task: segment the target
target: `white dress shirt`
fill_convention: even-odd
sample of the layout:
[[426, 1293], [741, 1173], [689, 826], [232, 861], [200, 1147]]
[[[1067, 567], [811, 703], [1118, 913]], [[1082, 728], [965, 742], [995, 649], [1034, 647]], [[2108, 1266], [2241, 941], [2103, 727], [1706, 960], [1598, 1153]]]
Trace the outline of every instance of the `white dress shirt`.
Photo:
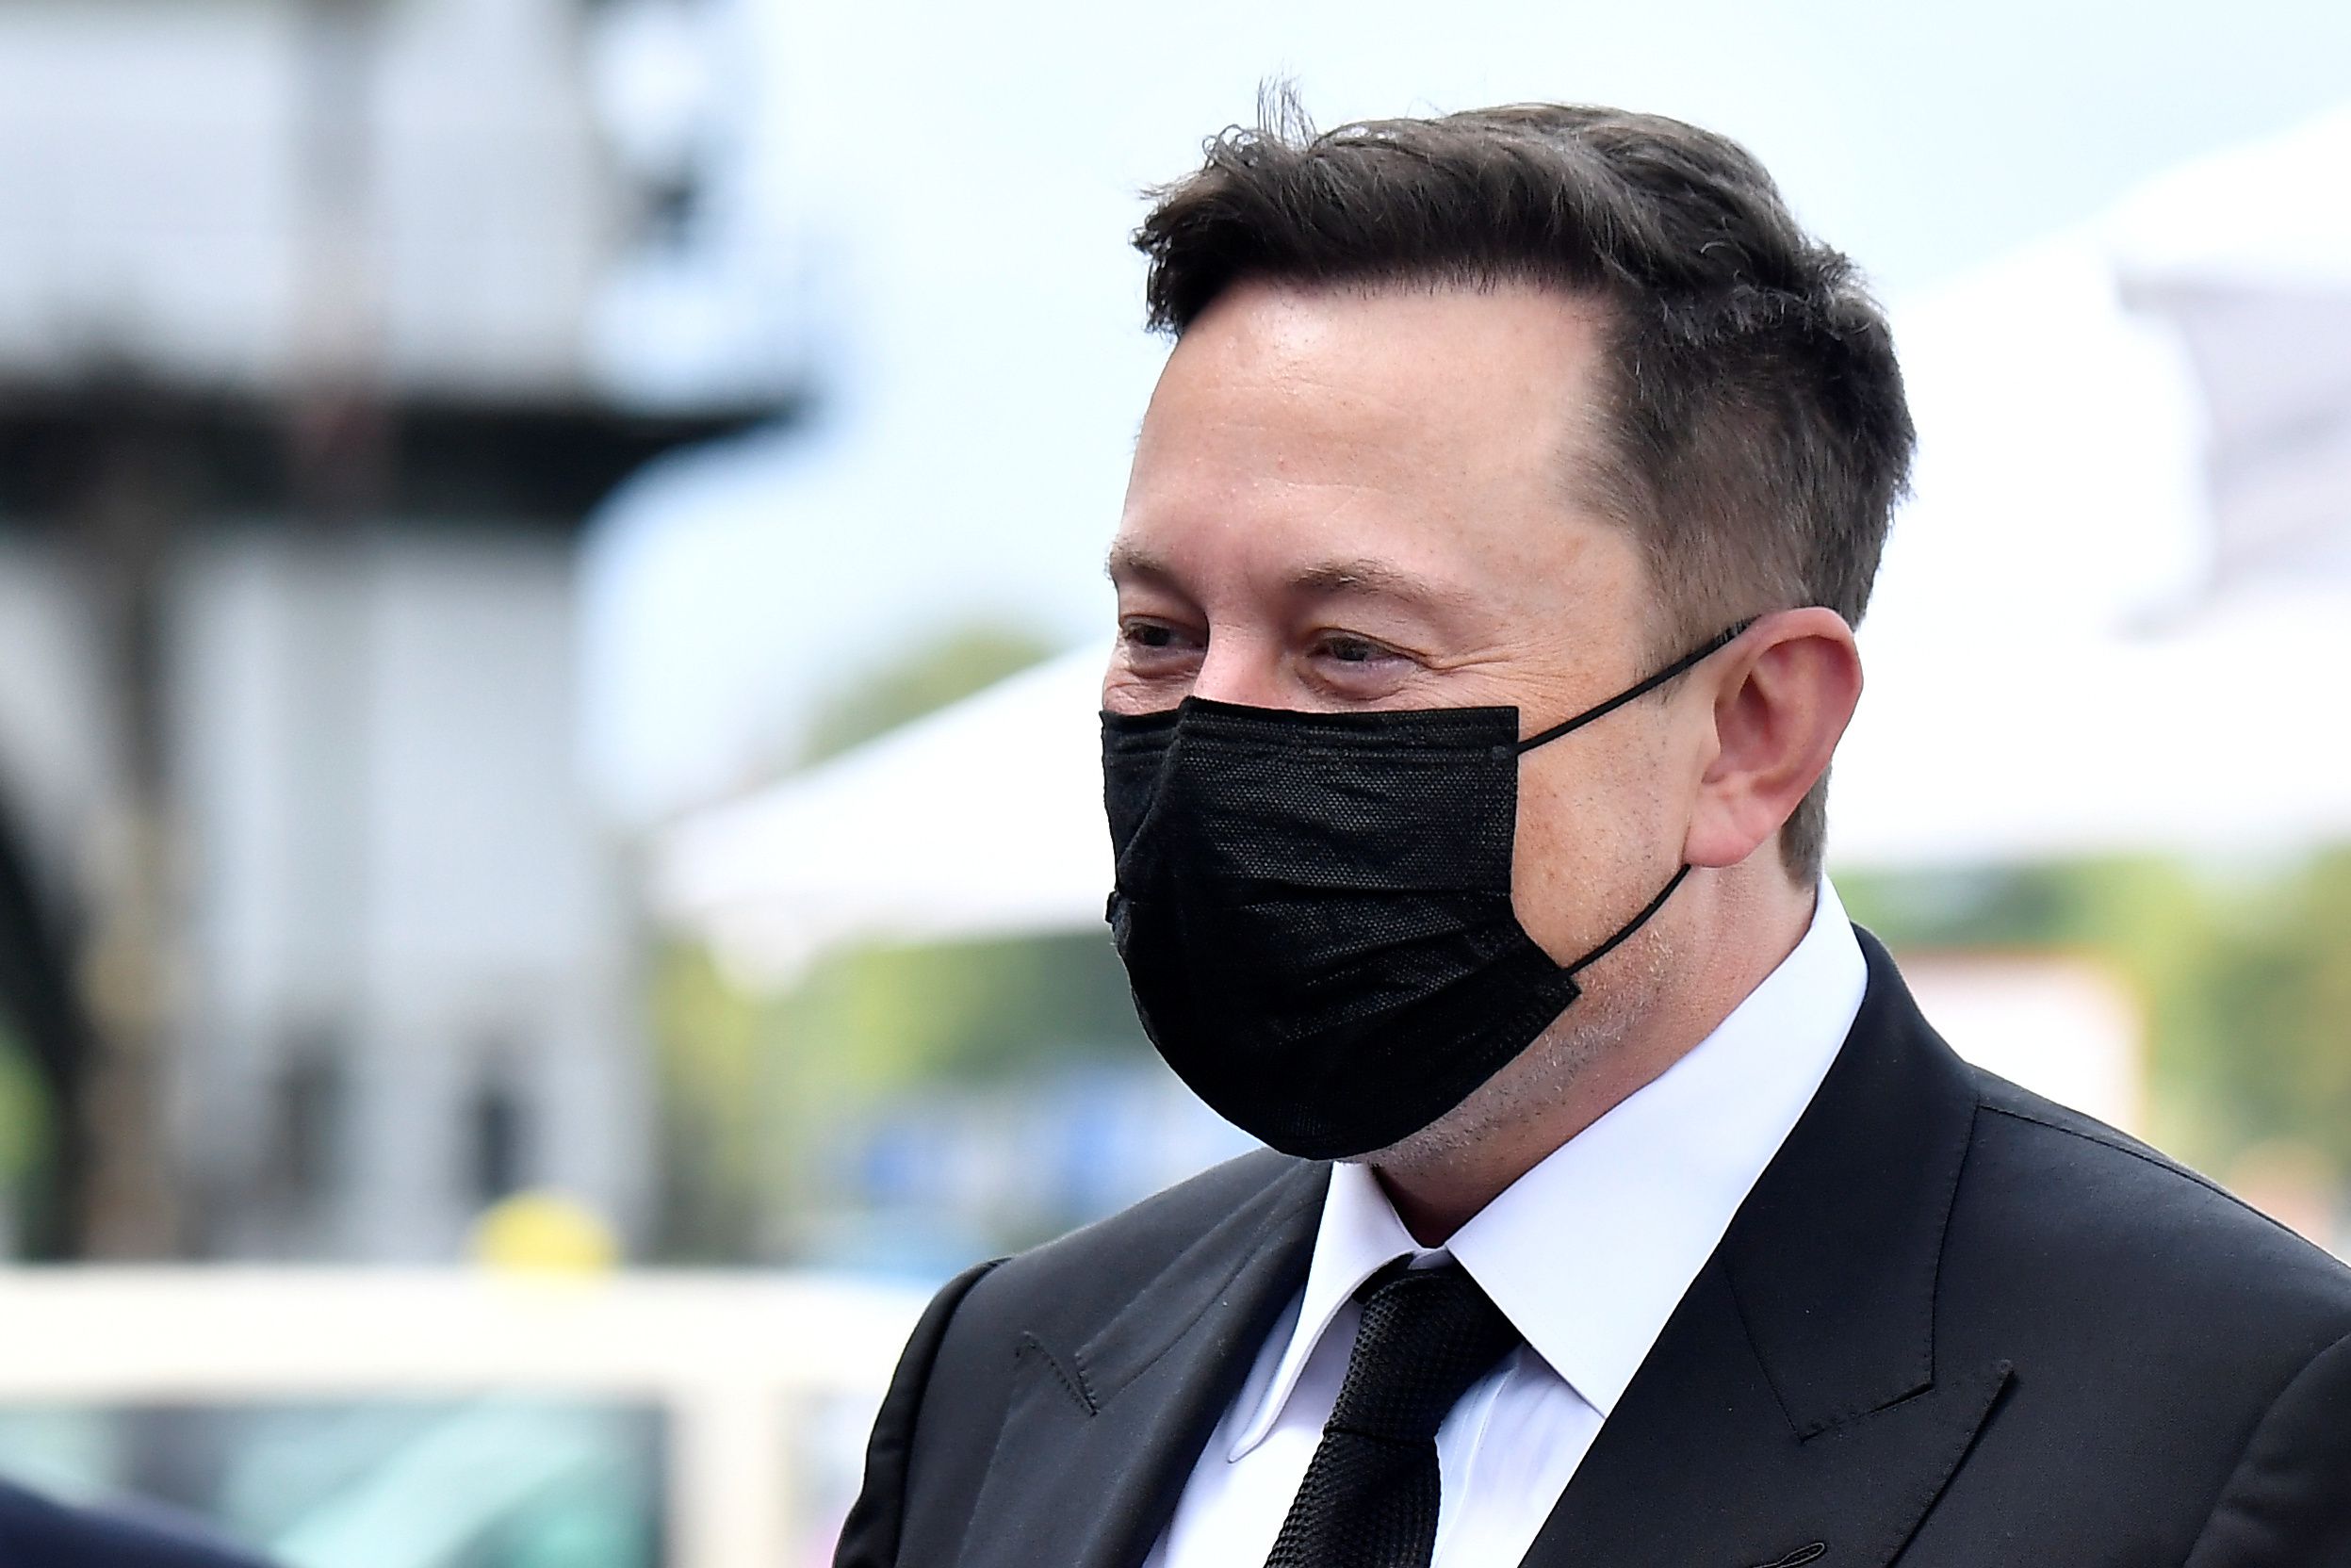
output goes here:
[[1392, 1259], [1458, 1260], [1521, 1332], [1525, 1342], [1457, 1403], [1437, 1435], [1442, 1494], [1432, 1568], [1514, 1568], [1522, 1560], [1672, 1313], [1825, 1076], [1858, 1011], [1866, 985], [1866, 964], [1836, 892], [1823, 879], [1810, 928], [1790, 955], [1695, 1049], [1528, 1171], [1436, 1250], [1416, 1246], [1370, 1170], [1360, 1165], [1334, 1165], [1305, 1286], [1261, 1348], [1250, 1374], [1202, 1452], [1145, 1568], [1254, 1568], [1265, 1560], [1335, 1403], [1360, 1316], [1353, 1291]]

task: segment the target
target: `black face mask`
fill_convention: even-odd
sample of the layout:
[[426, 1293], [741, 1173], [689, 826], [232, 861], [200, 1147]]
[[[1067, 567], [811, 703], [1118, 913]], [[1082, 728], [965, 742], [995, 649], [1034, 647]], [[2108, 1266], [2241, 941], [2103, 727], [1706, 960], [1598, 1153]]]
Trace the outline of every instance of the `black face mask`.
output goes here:
[[1592, 952], [1562, 967], [1521, 929], [1510, 901], [1519, 755], [1610, 713], [1716, 653], [1745, 629], [1745, 622], [1615, 697], [1523, 741], [1515, 707], [1321, 712], [1257, 709], [1190, 697], [1167, 712], [1102, 716], [1106, 810], [1118, 862], [1107, 914], [1145, 1031], [1172, 1068], [1216, 1112], [1278, 1150], [1310, 1158], [1347, 1158], [1383, 1149], [1432, 1124], [1526, 1049], [1580, 993], [1575, 975], [1639, 930], [1688, 874], [1684, 865], [1652, 902]]

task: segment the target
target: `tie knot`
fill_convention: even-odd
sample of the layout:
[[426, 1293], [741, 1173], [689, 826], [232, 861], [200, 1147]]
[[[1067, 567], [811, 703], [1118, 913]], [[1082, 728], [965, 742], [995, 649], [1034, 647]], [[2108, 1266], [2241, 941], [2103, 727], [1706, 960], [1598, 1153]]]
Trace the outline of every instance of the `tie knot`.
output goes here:
[[1518, 1343], [1519, 1333], [1462, 1267], [1450, 1262], [1429, 1269], [1393, 1268], [1375, 1276], [1358, 1294], [1363, 1316], [1330, 1427], [1385, 1441], [1415, 1443], [1430, 1440], [1463, 1393]]

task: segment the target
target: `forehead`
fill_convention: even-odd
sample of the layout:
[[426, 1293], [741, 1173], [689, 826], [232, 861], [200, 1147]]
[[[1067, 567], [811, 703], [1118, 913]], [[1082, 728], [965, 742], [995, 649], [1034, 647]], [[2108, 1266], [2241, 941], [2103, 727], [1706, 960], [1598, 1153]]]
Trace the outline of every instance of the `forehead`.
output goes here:
[[1391, 419], [1408, 430], [1455, 439], [1528, 433], [1563, 437], [1579, 433], [1596, 408], [1603, 307], [1596, 302], [1532, 284], [1451, 285], [1429, 283], [1316, 287], [1252, 281], [1230, 288], [1186, 330], [1172, 351], [1152, 402], [1153, 415], [1190, 414], [1194, 395], [1263, 401], [1259, 414], [1293, 399], [1346, 421]]
[[1527, 591], [1559, 582], [1605, 522], [1596, 498], [1603, 320], [1598, 305], [1537, 286], [1316, 288], [1254, 284], [1232, 289], [1189, 327], [1170, 355], [1139, 435], [1120, 539], [1163, 557], [1201, 549], [1220, 563], [1238, 554], [1380, 560]]

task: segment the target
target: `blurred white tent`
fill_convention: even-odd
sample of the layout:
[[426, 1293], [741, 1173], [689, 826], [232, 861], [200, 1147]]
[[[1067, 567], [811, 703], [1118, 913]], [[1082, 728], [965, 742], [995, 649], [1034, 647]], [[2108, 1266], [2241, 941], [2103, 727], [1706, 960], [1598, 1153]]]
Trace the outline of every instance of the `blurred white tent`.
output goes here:
[[691, 817], [658, 840], [652, 869], [656, 912], [706, 934], [731, 965], [761, 976], [786, 975], [824, 946], [858, 937], [912, 941], [1068, 929], [1102, 919], [1109, 881], [1107, 836], [1102, 814], [1097, 695], [1102, 664], [1100, 649], [1087, 649], [1053, 660], [792, 777], [766, 792]]
[[[2351, 838], [2351, 711], [2340, 687], [2351, 643], [2351, 212], [2331, 199], [2351, 165], [2351, 112], [2277, 140], [2178, 171], [2100, 218], [1894, 312], [1921, 439], [1915, 497], [1897, 525], [1863, 643], [1870, 688], [1837, 761], [1830, 847], [1838, 865], [1886, 868], [2027, 859], [2129, 849], [2260, 850]], [[776, 972], [845, 939], [909, 939], [1088, 926], [1101, 919], [1110, 863], [1099, 804], [1096, 648], [1050, 663], [752, 798], [683, 822], [655, 846], [656, 909], [711, 937], [735, 962]]]

